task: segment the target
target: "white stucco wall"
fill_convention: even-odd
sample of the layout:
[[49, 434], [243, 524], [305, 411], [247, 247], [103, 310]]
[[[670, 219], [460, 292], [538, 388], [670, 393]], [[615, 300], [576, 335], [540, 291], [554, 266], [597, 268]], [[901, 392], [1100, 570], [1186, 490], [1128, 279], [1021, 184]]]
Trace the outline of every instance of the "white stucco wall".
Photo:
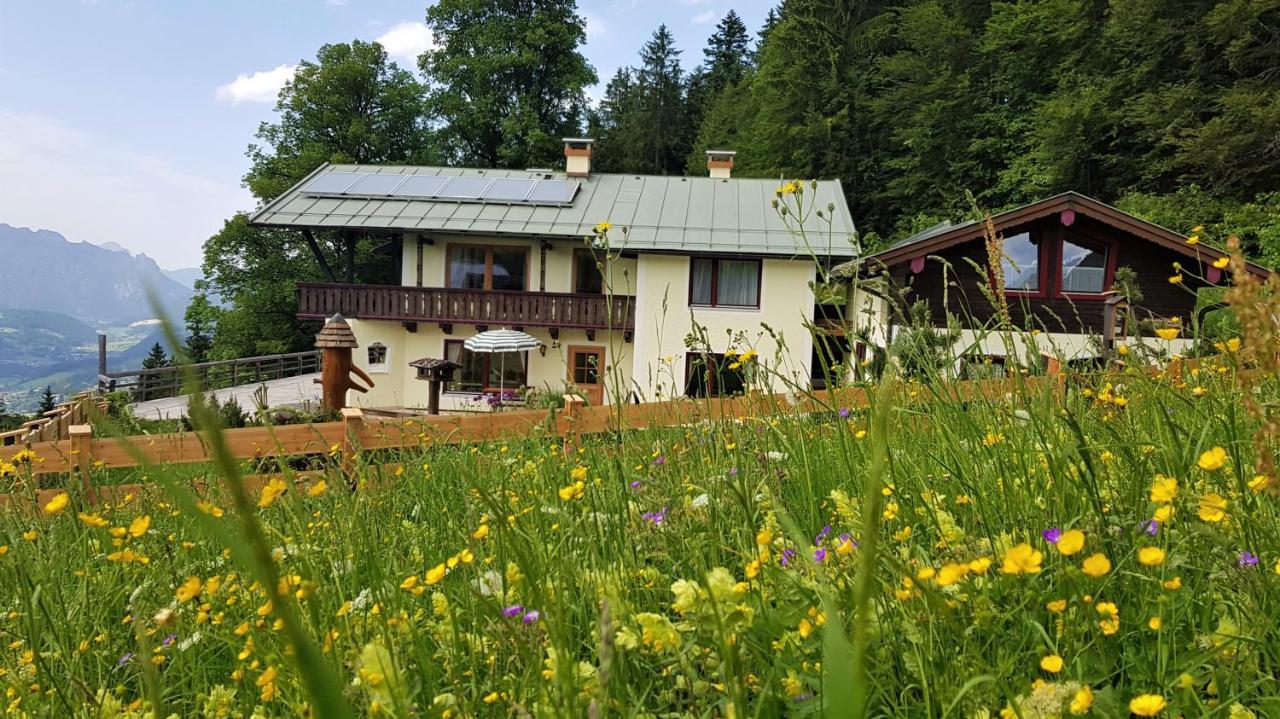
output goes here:
[[[475, 327], [455, 323], [453, 334], [447, 335], [435, 323], [419, 323], [417, 333], [410, 333], [397, 322], [351, 320], [352, 329], [361, 345], [354, 353], [355, 363], [368, 373], [377, 385], [367, 393], [348, 392], [348, 402], [351, 406], [370, 407], [403, 407], [426, 408], [429, 382], [416, 379], [416, 371], [408, 366], [408, 362], [425, 357], [444, 358], [446, 340], [463, 340], [475, 334]], [[524, 328], [529, 334], [542, 340], [547, 350], [544, 356], [538, 349], [528, 353], [528, 385], [542, 390], [562, 392], [568, 379], [568, 352], [571, 347], [601, 347], [606, 355], [604, 375], [606, 402], [614, 401], [615, 396], [629, 397], [633, 345], [625, 342], [621, 332], [610, 336], [598, 331], [594, 341], [588, 340], [584, 330], [561, 330], [558, 340], [552, 339], [547, 328]], [[441, 396], [441, 410], [473, 410], [486, 409], [475, 401], [476, 393], [443, 392]], [[368, 363], [367, 347], [374, 342], [381, 342], [388, 347], [388, 361], [385, 372], [372, 371]]]
[[816, 273], [810, 261], [771, 259], [763, 260], [759, 309], [689, 307], [690, 257], [678, 255], [641, 255], [637, 268], [637, 308], [634, 374], [643, 402], [682, 394], [685, 382], [686, 337], [694, 333], [695, 324], [702, 329], [711, 352], [755, 349], [764, 368], [762, 390], [783, 391], [788, 381], [807, 387], [813, 338], [805, 324], [812, 321], [814, 299], [811, 285]]

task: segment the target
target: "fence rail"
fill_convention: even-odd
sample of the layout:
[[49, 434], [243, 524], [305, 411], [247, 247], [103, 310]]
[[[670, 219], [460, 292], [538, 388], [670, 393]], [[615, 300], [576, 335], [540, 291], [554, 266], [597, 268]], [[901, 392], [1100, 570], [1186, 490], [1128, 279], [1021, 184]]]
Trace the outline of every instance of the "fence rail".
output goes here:
[[[846, 388], [802, 394], [759, 394], [713, 399], [679, 399], [650, 403], [585, 407], [579, 397], [567, 396], [565, 406], [557, 410], [522, 410], [481, 415], [427, 417], [406, 419], [377, 418], [352, 407], [344, 410], [342, 422], [224, 430], [224, 438], [233, 456], [240, 460], [336, 454], [348, 468], [362, 450], [421, 448], [462, 443], [540, 438], [561, 438], [573, 444], [584, 434], [690, 425], [703, 421], [765, 416], [779, 412], [820, 412], [868, 406], [872, 391], [864, 388]], [[203, 463], [211, 459], [206, 439], [200, 432], [189, 432], [120, 438], [93, 438], [87, 424], [70, 428], [67, 438], [30, 444], [39, 460], [28, 467], [34, 475], [69, 473], [78, 475], [90, 502], [98, 496], [91, 484], [91, 467], [124, 468], [153, 464]], [[1057, 391], [1062, 376], [963, 381], [946, 385], [944, 397], [951, 401], [997, 400], [1018, 392]], [[10, 459], [14, 453], [0, 450], [0, 459]], [[919, 386], [902, 388], [904, 393], [919, 392]], [[0, 505], [9, 500], [0, 494]], [[127, 491], [119, 486], [110, 492]]]
[[349, 318], [490, 325], [534, 326], [630, 331], [635, 327], [635, 297], [593, 294], [360, 285], [298, 283], [299, 317], [321, 319], [339, 313]]
[[252, 384], [317, 372], [321, 369], [321, 352], [316, 350], [302, 352], [262, 356], [167, 367], [121, 371], [98, 374], [98, 392], [103, 393], [117, 391], [129, 391], [137, 401], [174, 397], [186, 393], [186, 371], [193, 372], [200, 392]]
[[40, 443], [53, 443], [68, 438], [70, 427], [87, 422], [97, 407], [97, 400], [89, 393], [82, 393], [63, 403], [57, 405], [54, 410], [45, 413], [37, 418], [24, 423], [20, 428], [0, 433], [0, 447], [19, 445], [25, 446]]

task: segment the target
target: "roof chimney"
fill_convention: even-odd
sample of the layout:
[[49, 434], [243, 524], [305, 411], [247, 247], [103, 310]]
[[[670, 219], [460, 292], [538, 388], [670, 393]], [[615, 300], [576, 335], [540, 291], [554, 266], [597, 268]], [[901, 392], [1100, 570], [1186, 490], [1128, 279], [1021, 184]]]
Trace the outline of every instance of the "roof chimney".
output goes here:
[[591, 158], [594, 139], [588, 138], [563, 138], [565, 148], [564, 152], [566, 159], [566, 175], [572, 177], [587, 177], [590, 173]]
[[726, 179], [730, 178], [736, 152], [728, 150], [706, 150], [707, 164], [710, 177], [716, 179]]

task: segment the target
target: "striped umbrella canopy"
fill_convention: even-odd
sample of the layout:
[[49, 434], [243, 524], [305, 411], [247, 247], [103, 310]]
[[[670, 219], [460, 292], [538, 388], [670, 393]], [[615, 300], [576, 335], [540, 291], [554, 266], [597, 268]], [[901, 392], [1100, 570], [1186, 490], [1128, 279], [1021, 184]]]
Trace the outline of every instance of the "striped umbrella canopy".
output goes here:
[[501, 329], [482, 332], [467, 339], [464, 344], [466, 349], [474, 352], [489, 353], [518, 352], [534, 349], [542, 345], [541, 341], [526, 333], [514, 330]]

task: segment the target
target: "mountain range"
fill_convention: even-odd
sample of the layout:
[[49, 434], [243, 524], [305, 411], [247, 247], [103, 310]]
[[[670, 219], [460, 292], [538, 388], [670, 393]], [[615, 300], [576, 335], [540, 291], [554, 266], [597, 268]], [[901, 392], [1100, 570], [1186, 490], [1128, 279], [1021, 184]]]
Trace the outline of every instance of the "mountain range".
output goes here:
[[59, 394], [73, 393], [94, 384], [97, 367], [97, 335], [101, 332], [108, 336], [108, 365], [111, 370], [137, 368], [151, 345], [162, 340], [155, 307], [179, 325], [200, 274], [197, 267], [165, 271], [144, 254], [135, 255], [113, 243], [73, 242], [56, 232], [0, 224], [0, 353], [0, 395], [12, 411], [30, 409], [40, 391], [48, 384]]
[[92, 323], [126, 324], [155, 317], [147, 292], [152, 292], [161, 309], [179, 319], [192, 294], [192, 287], [168, 275], [150, 258], [143, 254], [134, 255], [116, 245], [100, 246], [84, 242], [71, 242], [57, 232], [16, 227], [0, 224], [0, 307], [34, 309], [62, 314]]

